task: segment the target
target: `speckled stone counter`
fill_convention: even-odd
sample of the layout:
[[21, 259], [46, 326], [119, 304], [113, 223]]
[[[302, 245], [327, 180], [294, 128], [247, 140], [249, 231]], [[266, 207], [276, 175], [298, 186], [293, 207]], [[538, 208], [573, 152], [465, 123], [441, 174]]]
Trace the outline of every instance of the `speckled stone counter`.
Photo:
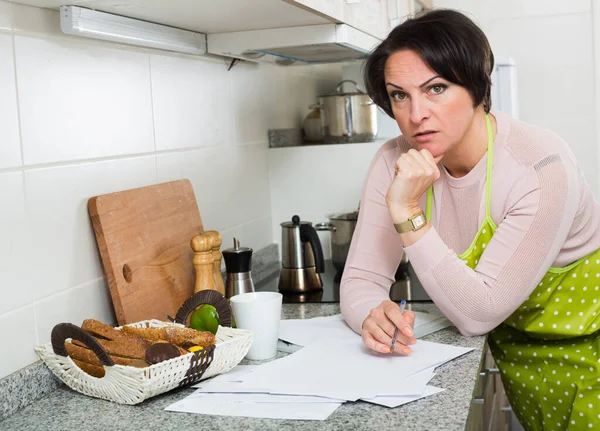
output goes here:
[[[97, 430], [104, 431], [109, 429], [132, 430], [242, 430], [329, 430], [383, 430], [388, 429], [442, 431], [464, 430], [467, 420], [486, 337], [463, 338], [455, 328], [449, 328], [426, 336], [425, 340], [471, 347], [475, 350], [438, 368], [436, 375], [430, 384], [448, 389], [442, 393], [393, 409], [362, 402], [349, 402], [342, 405], [325, 421], [299, 421], [210, 416], [168, 412], [164, 408], [192, 393], [194, 389], [179, 389], [156, 397], [136, 406], [125, 406], [84, 396], [63, 386], [6, 419], [0, 423], [0, 430], [38, 431], [43, 430]], [[339, 304], [283, 304], [283, 317], [287, 319], [332, 315], [339, 313]], [[440, 314], [437, 308], [431, 304], [414, 304], [414, 310]]]

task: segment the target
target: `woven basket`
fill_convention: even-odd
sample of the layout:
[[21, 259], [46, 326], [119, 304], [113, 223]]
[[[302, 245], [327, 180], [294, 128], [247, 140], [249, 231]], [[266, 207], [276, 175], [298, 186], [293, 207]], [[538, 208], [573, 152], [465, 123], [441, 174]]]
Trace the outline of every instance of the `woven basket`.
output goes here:
[[[143, 368], [115, 364], [99, 343], [85, 331], [74, 325], [67, 323], [60, 323], [52, 330], [52, 342], [35, 347], [40, 358], [59, 379], [71, 388], [86, 395], [111, 401], [122, 404], [137, 404], [147, 399], [178, 387], [186, 386], [219, 374], [226, 373], [238, 364], [246, 355], [253, 341], [253, 332], [245, 330], [219, 326], [216, 336], [216, 344], [208, 348], [171, 359]], [[64, 342], [69, 338], [77, 340], [85, 344], [97, 355], [105, 370], [105, 376], [101, 378], [94, 377], [81, 370], [66, 353]], [[184, 326], [180, 323], [165, 322], [158, 320], [147, 320], [131, 324], [126, 326], [158, 328], [168, 326]], [[187, 309], [195, 309], [190, 304], [201, 303], [206, 294], [196, 294], [186, 301], [186, 311], [178, 313], [176, 321], [186, 322], [188, 314]], [[231, 313], [224, 323], [231, 323]]]

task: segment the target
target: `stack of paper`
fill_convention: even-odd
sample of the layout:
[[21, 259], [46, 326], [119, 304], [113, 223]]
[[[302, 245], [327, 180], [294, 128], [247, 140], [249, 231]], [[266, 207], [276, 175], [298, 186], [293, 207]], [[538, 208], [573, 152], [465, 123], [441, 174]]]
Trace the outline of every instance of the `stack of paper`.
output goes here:
[[[332, 316], [312, 318], [313, 319], [297, 319], [281, 320], [279, 338], [286, 343], [280, 344], [282, 351], [295, 351], [299, 349], [289, 345], [291, 343], [300, 346], [306, 346], [324, 339], [359, 338], [359, 335], [352, 331], [345, 322], [341, 314]], [[445, 316], [441, 316], [418, 312], [414, 312], [415, 316], [414, 334], [415, 338], [419, 338], [452, 325], [452, 324]]]
[[[230, 372], [195, 385], [198, 389], [194, 394], [168, 407], [166, 410], [204, 414], [287, 419], [324, 420], [344, 402], [361, 400], [390, 407], [395, 407], [445, 390], [427, 385], [433, 377], [435, 367], [464, 354], [473, 349], [423, 341], [411, 346], [412, 352], [409, 356], [376, 353], [365, 347], [360, 336], [354, 333], [338, 315], [301, 321], [282, 321], [280, 336], [300, 349], [287, 356], [258, 366], [238, 366]], [[422, 316], [421, 321], [431, 329], [437, 318], [427, 319]]]

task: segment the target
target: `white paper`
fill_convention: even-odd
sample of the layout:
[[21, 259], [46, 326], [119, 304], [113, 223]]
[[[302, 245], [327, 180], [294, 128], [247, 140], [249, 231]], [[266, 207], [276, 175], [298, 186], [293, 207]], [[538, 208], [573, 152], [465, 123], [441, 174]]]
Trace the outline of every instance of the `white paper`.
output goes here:
[[249, 417], [258, 418], [304, 420], [326, 420], [342, 403], [303, 403], [283, 402], [275, 403], [261, 402], [257, 403], [251, 402], [226, 402], [211, 394], [194, 394], [167, 407], [165, 410], [169, 411], [224, 416]]
[[227, 382], [238, 382], [242, 381], [242, 377], [248, 373], [252, 372], [259, 365], [238, 365], [226, 373], [220, 374], [209, 379], [199, 382], [191, 387], [200, 387], [207, 384], [213, 384]]
[[366, 399], [361, 399], [364, 401], [380, 405], [387, 407], [394, 408], [417, 400], [445, 391], [445, 389], [432, 386], [427, 386], [423, 394], [415, 396], [379, 396], [374, 398]]
[[407, 356], [392, 354], [381, 354], [371, 351], [363, 345], [362, 338], [333, 341], [327, 340], [312, 344], [290, 355], [260, 366], [243, 378], [243, 386], [268, 388], [271, 393], [321, 396], [354, 401], [360, 398], [373, 398], [379, 395], [420, 395], [426, 386], [427, 376], [411, 380], [410, 376], [421, 371], [437, 366], [468, 352], [472, 349], [424, 341], [420, 341], [411, 347], [413, 352]]
[[[211, 393], [211, 398], [218, 401], [225, 402], [242, 402], [265, 403], [343, 403], [345, 400], [334, 399], [314, 396], [290, 395], [259, 393]], [[199, 396], [207, 395], [200, 389], [193, 393]]]
[[[301, 346], [307, 346], [323, 340], [336, 340], [355, 339], [360, 338], [345, 322], [341, 314], [338, 315], [308, 319], [296, 319], [282, 320], [280, 324], [279, 339]], [[415, 338], [419, 338], [428, 334], [452, 325], [448, 319], [442, 316], [419, 312], [415, 312], [415, 323], [414, 330]]]

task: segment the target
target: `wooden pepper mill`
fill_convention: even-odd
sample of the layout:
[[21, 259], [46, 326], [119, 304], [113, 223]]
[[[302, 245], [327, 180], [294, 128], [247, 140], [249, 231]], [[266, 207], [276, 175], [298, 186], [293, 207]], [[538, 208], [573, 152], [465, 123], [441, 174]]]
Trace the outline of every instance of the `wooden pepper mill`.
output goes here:
[[218, 231], [207, 231], [203, 233], [206, 235], [210, 234], [212, 237], [212, 253], [214, 261], [213, 266], [213, 272], [215, 288], [218, 292], [225, 296], [225, 288], [221, 271], [221, 263], [222, 255], [220, 249], [222, 242], [222, 238]]
[[202, 232], [202, 233], [192, 238], [191, 243], [191, 247], [194, 252], [193, 262], [196, 273], [196, 279], [194, 293], [202, 290], [206, 290], [210, 289], [215, 290], [215, 284], [213, 272], [213, 267], [214, 261], [212, 249], [213, 245], [213, 235]]

